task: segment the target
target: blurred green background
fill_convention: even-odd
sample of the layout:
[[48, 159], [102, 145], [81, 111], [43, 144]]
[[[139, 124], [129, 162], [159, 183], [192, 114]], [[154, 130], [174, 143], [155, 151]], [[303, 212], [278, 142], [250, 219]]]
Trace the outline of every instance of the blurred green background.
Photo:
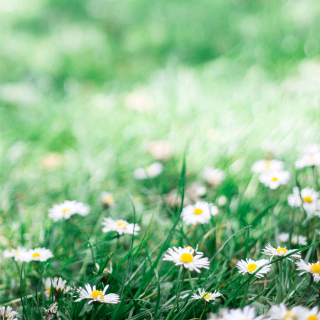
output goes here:
[[320, 107], [320, 19], [320, 2], [316, 0], [232, 0], [197, 1], [181, 0], [160, 1], [140, 0], [123, 1], [83, 0], [1, 0], [1, 37], [0, 134], [1, 170], [0, 208], [5, 217], [14, 217], [22, 201], [27, 216], [32, 218], [35, 226], [53, 204], [66, 199], [74, 199], [90, 203], [99, 202], [100, 191], [107, 190], [123, 195], [126, 189], [134, 195], [141, 195], [142, 183], [134, 181], [132, 173], [135, 168], [148, 165], [154, 161], [147, 151], [149, 141], [166, 140], [174, 147], [174, 158], [166, 164], [160, 186], [162, 192], [168, 192], [176, 185], [183, 152], [188, 144], [187, 166], [189, 179], [197, 179], [205, 165], [216, 166], [227, 171], [235, 183], [248, 176], [252, 162], [265, 156], [261, 145], [271, 143], [278, 157], [288, 159], [292, 165], [297, 156], [297, 147], [319, 141]]

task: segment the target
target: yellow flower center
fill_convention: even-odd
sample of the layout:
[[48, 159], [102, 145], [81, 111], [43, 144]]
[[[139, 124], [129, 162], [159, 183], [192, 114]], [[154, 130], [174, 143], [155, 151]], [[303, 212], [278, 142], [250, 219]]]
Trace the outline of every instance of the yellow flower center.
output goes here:
[[110, 204], [114, 202], [114, 196], [110, 195], [108, 196], [104, 199], [104, 203], [106, 204]]
[[287, 251], [287, 249], [283, 248], [279, 248], [275, 251], [279, 254], [285, 255]]
[[118, 223], [117, 221], [117, 226], [119, 227], [123, 227], [123, 229], [126, 229], [127, 224], [124, 222], [119, 221]]
[[34, 253], [33, 252], [32, 257], [36, 258], [40, 257], [40, 254], [38, 253]]
[[206, 294], [204, 298], [207, 299], [211, 298], [212, 296], [210, 294]]
[[283, 318], [284, 319], [288, 319], [289, 318], [294, 319], [295, 317], [292, 312], [293, 311], [288, 311]]
[[104, 296], [103, 293], [101, 291], [97, 290], [96, 290], [92, 292], [91, 295], [94, 299], [97, 299], [98, 297], [99, 295], [101, 300], [102, 298], [103, 300]]
[[193, 256], [191, 254], [187, 253], [183, 253], [180, 257], [180, 261], [184, 263], [189, 263], [193, 261]]
[[313, 264], [310, 269], [311, 273], [315, 273], [320, 275], [320, 264]]
[[302, 198], [303, 202], [312, 203], [312, 198], [310, 196], [306, 196]]
[[67, 208], [66, 208], [62, 210], [63, 215], [64, 214], [71, 211], [71, 209]]
[[257, 268], [258, 267], [257, 264], [253, 263], [252, 263], [248, 265], [247, 268], [249, 272], [254, 272]]
[[268, 160], [266, 161], [265, 162], [265, 167], [268, 169], [270, 166], [270, 161]]
[[313, 315], [309, 316], [306, 320], [318, 320], [319, 319], [317, 315]]
[[50, 295], [50, 290], [51, 292], [50, 287], [46, 287], [46, 292], [47, 290], [48, 295]]
[[199, 208], [195, 208], [194, 210], [194, 214], [197, 215], [199, 215], [203, 213], [203, 210]]
[[272, 180], [273, 181], [277, 181], [278, 179], [278, 177], [272, 177], [271, 181]]

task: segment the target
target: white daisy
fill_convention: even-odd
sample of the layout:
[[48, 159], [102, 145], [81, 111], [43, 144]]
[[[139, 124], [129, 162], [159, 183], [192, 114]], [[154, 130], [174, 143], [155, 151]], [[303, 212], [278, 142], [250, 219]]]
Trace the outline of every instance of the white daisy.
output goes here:
[[126, 234], [132, 234], [137, 235], [140, 230], [140, 226], [137, 224], [131, 224], [124, 220], [118, 219], [120, 220], [113, 220], [113, 219], [109, 217], [110, 218], [104, 218], [104, 220], [101, 224], [105, 227], [102, 230], [104, 233], [112, 231], [116, 231], [119, 235]]
[[203, 176], [206, 182], [210, 185], [215, 187], [219, 186], [226, 177], [226, 173], [223, 171], [219, 169], [211, 167], [208, 167], [204, 169]]
[[55, 277], [53, 280], [50, 278], [43, 279], [44, 287], [45, 290], [44, 291], [46, 298], [49, 299], [51, 291], [51, 287], [52, 288], [57, 292], [55, 293], [60, 293], [60, 294], [65, 290], [66, 284], [67, 281], [62, 279], [61, 277]]
[[198, 292], [199, 294], [194, 293], [191, 299], [195, 300], [202, 299], [203, 299], [208, 302], [215, 300], [218, 297], [222, 295], [217, 291], [211, 292], [207, 292], [203, 289], [198, 288]]
[[281, 303], [280, 305], [275, 305], [271, 307], [270, 312], [270, 316], [269, 320], [298, 320], [298, 316], [300, 315], [301, 311], [301, 307], [295, 307], [290, 310], [289, 311], [285, 305], [286, 304]]
[[265, 173], [271, 171], [279, 171], [283, 169], [284, 164], [282, 161], [276, 160], [259, 160], [253, 164], [251, 168], [252, 172], [260, 174]]
[[256, 313], [255, 309], [249, 306], [247, 306], [243, 308], [245, 309], [238, 309], [224, 310], [222, 311], [222, 315], [221, 320], [258, 320], [263, 319], [264, 315], [256, 317]]
[[[292, 235], [292, 236], [291, 240], [292, 244], [307, 245], [307, 237], [295, 235]], [[282, 233], [279, 235], [279, 239], [280, 241], [285, 243], [288, 242], [289, 238], [289, 233]]]
[[320, 166], [320, 145], [314, 144], [316, 145], [307, 146], [304, 151], [304, 152], [300, 158], [295, 162], [295, 165], [296, 169], [299, 169], [310, 166]]
[[26, 261], [40, 261], [42, 262], [47, 260], [53, 257], [51, 250], [44, 248], [38, 248], [30, 250], [29, 250], [26, 255]]
[[[270, 262], [269, 260], [263, 259], [255, 261], [251, 259], [246, 259], [246, 261], [244, 260], [239, 261], [236, 266], [239, 270], [239, 273], [243, 274], [243, 275], [247, 273], [252, 274], [262, 266]], [[255, 274], [255, 277], [260, 278], [261, 278], [271, 270], [271, 265], [266, 265], [268, 266], [263, 267], [259, 272]]]
[[302, 205], [307, 214], [309, 215], [313, 214], [318, 210], [319, 206], [318, 202], [319, 200], [319, 193], [313, 189], [308, 187], [301, 190], [301, 195], [298, 187], [294, 187], [293, 190], [293, 194], [288, 195], [288, 204], [292, 207], [299, 207]]
[[276, 189], [281, 185], [287, 184], [290, 179], [290, 173], [287, 171], [279, 170], [281, 171], [269, 171], [260, 175], [259, 177], [259, 181], [271, 189]]
[[152, 164], [149, 167], [141, 168], [136, 169], [133, 174], [135, 178], [140, 180], [143, 179], [153, 178], [159, 175], [163, 170], [163, 166], [161, 163], [157, 162]]
[[115, 205], [115, 199], [112, 193], [108, 192], [102, 192], [101, 197], [102, 204], [106, 207], [110, 207]]
[[318, 306], [315, 306], [317, 307], [313, 307], [310, 311], [308, 308], [302, 307], [301, 306], [300, 316], [299, 320], [320, 320], [320, 314]]
[[209, 222], [211, 217], [218, 214], [218, 208], [215, 206], [207, 202], [203, 201], [198, 201], [193, 205], [189, 205], [182, 210], [181, 216], [183, 220], [188, 225], [194, 225], [198, 223], [200, 224], [204, 224]]
[[120, 298], [119, 295], [113, 293], [109, 294], [106, 294], [107, 288], [108, 290], [109, 285], [106, 286], [103, 290], [104, 291], [97, 290], [95, 285], [91, 288], [90, 284], [86, 284], [85, 286], [86, 290], [82, 288], [78, 288], [77, 292], [79, 293], [79, 298], [74, 302], [78, 302], [84, 299], [90, 299], [89, 304], [93, 302], [97, 302], [109, 304], [116, 304], [120, 302]]
[[183, 267], [192, 271], [194, 270], [195, 271], [199, 273], [201, 268], [209, 269], [209, 268], [210, 263], [208, 257], [202, 258], [203, 254], [199, 252], [196, 252], [194, 248], [188, 247], [180, 248], [173, 247], [173, 249], [169, 248], [166, 254], [164, 255], [163, 260], [166, 261], [170, 261], [174, 262], [176, 266], [182, 265]]
[[173, 148], [169, 142], [165, 141], [152, 141], [154, 142], [150, 142], [148, 146], [148, 151], [154, 159], [162, 161], [165, 161], [171, 158], [173, 154]]
[[[102, 273], [107, 273], [111, 274], [113, 272], [112, 263], [110, 260], [110, 266], [109, 268], [107, 267], [104, 268]], [[96, 267], [98, 273], [100, 270], [100, 265], [97, 263], [95, 263], [95, 267]]]
[[7, 320], [18, 320], [18, 319], [14, 317], [18, 314], [15, 310], [14, 312], [10, 306], [6, 307], [8, 308], [4, 307], [0, 307], [0, 319], [5, 319], [6, 316]]
[[3, 257], [6, 258], [14, 258], [16, 262], [17, 261], [26, 261], [26, 258], [28, 250], [27, 249], [22, 247], [18, 247], [18, 249], [5, 250], [3, 253]]
[[55, 205], [50, 209], [49, 210], [49, 217], [53, 219], [55, 222], [62, 219], [69, 219], [72, 215], [77, 214], [81, 214], [79, 215], [86, 216], [89, 212], [91, 207], [87, 205], [80, 202], [67, 200], [62, 203], [57, 205]]
[[319, 261], [315, 263], [307, 263], [303, 260], [302, 259], [295, 263], [298, 267], [297, 270], [302, 271], [299, 275], [301, 276], [302, 274], [307, 273], [308, 273], [313, 276], [313, 278], [315, 282], [319, 282], [320, 280], [320, 261]]
[[[286, 256], [291, 253], [295, 251], [296, 250], [289, 250], [285, 248], [287, 247], [278, 247], [277, 249], [272, 247], [270, 243], [266, 245], [265, 249], [263, 249], [262, 254], [271, 256], [271, 261], [274, 256], [280, 256], [278, 257]], [[296, 253], [287, 258], [291, 261], [292, 261], [291, 256], [292, 258], [301, 259], [301, 255], [300, 253]]]

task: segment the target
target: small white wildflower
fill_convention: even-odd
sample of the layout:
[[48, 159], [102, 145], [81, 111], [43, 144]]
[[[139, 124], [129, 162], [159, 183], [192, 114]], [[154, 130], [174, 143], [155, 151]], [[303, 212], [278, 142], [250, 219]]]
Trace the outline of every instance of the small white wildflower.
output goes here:
[[265, 186], [270, 188], [271, 189], [277, 189], [280, 185], [284, 185], [287, 184], [290, 179], [290, 174], [288, 171], [284, 171], [282, 170], [280, 171], [269, 171], [260, 175], [259, 177], [259, 181], [265, 185]]
[[37, 248], [35, 249], [29, 250], [26, 255], [26, 258], [25, 258], [27, 262], [32, 261], [40, 261], [42, 262], [47, 260], [53, 257], [51, 250], [44, 248]]
[[210, 221], [211, 217], [218, 214], [218, 208], [215, 206], [207, 202], [203, 201], [198, 201], [193, 205], [189, 205], [182, 210], [181, 216], [183, 220], [188, 225], [203, 224], [207, 223]]
[[[265, 249], [263, 249], [262, 254], [271, 256], [271, 260], [274, 256], [280, 256], [278, 257], [285, 256], [286, 256], [295, 251], [296, 250], [289, 250], [285, 248], [287, 247], [278, 247], [277, 249], [271, 246], [270, 242], [269, 244], [266, 245]], [[287, 258], [291, 261], [292, 261], [291, 256], [292, 258], [301, 259], [301, 254], [299, 253], [296, 253]]]
[[102, 192], [101, 197], [102, 204], [106, 207], [111, 207], [115, 205], [115, 199], [112, 193], [108, 192]]
[[109, 217], [110, 218], [104, 218], [104, 220], [101, 224], [105, 227], [102, 230], [104, 233], [112, 231], [116, 231], [119, 235], [126, 234], [132, 234], [137, 235], [140, 230], [140, 226], [137, 224], [131, 224], [124, 220], [118, 219], [120, 220], [113, 220], [113, 219]]
[[6, 258], [14, 258], [16, 262], [17, 261], [26, 261], [27, 254], [28, 250], [27, 249], [22, 247], [18, 247], [18, 249], [5, 250], [3, 253], [3, 257]]
[[298, 267], [297, 270], [302, 271], [299, 275], [301, 276], [302, 274], [307, 273], [308, 273], [313, 276], [313, 280], [316, 282], [319, 282], [320, 280], [320, 261], [319, 261], [315, 263], [307, 263], [303, 260], [302, 259], [295, 263]]
[[207, 257], [203, 258], [203, 254], [199, 252], [196, 252], [194, 248], [188, 247], [180, 248], [173, 247], [173, 249], [169, 248], [166, 254], [164, 255], [163, 260], [166, 261], [172, 261], [176, 266], [180, 266], [181, 265], [185, 268], [190, 270], [191, 271], [195, 271], [199, 273], [201, 268], [209, 269], [209, 261]]
[[293, 190], [293, 194], [288, 195], [288, 204], [292, 207], [298, 207], [302, 206], [305, 211], [309, 215], [315, 214], [320, 208], [319, 207], [319, 193], [313, 189], [308, 187], [301, 190], [301, 195], [298, 187], [294, 187]]
[[[243, 274], [243, 275], [247, 273], [252, 274], [262, 266], [269, 263], [270, 261], [265, 259], [257, 260], [257, 261], [250, 259], [246, 259], [246, 261], [244, 260], [239, 261], [236, 266], [241, 274]], [[255, 274], [255, 277], [260, 278], [261, 278], [271, 270], [271, 265], [266, 265], [268, 266], [263, 267], [259, 272]]]
[[50, 209], [49, 210], [49, 217], [53, 219], [55, 222], [62, 219], [69, 219], [72, 215], [77, 214], [84, 216], [85, 216], [89, 213], [90, 209], [91, 208], [87, 205], [80, 202], [67, 200], [62, 203], [57, 205], [55, 205]]
[[203, 176], [206, 182], [210, 185], [215, 187], [219, 186], [226, 177], [226, 173], [223, 171], [219, 169], [211, 167], [207, 167], [204, 169]]
[[86, 284], [85, 287], [87, 289], [80, 288], [76, 291], [79, 293], [79, 298], [74, 301], [78, 302], [84, 299], [86, 299], [90, 300], [89, 303], [96, 302], [110, 304], [116, 304], [120, 302], [120, 298], [119, 295], [113, 293], [109, 294], [105, 294], [109, 286], [108, 284], [102, 291], [98, 290], [97, 290], [95, 285], [91, 288], [90, 284]]
[[139, 180], [144, 179], [153, 178], [159, 175], [163, 170], [163, 166], [161, 163], [158, 162], [151, 164], [149, 167], [141, 168], [136, 169], [133, 174], [134, 174], [134, 177]]
[[[291, 240], [292, 244], [307, 245], [307, 237], [295, 235], [292, 235], [292, 236]], [[279, 239], [280, 241], [285, 243], [288, 242], [289, 238], [289, 233], [282, 233], [279, 235]]]
[[208, 302], [213, 301], [218, 297], [222, 296], [221, 295], [218, 291], [211, 292], [207, 292], [203, 289], [198, 288], [198, 294], [194, 293], [192, 296], [193, 301], [194, 300], [203, 299]]
[[276, 160], [259, 160], [253, 164], [251, 169], [252, 171], [252, 172], [260, 174], [265, 173], [271, 171], [279, 171], [283, 169], [284, 164], [282, 161]]
[[298, 320], [298, 316], [300, 315], [301, 311], [301, 307], [295, 307], [290, 310], [289, 311], [285, 305], [286, 304], [281, 303], [280, 305], [275, 305], [271, 307], [270, 312], [270, 316], [269, 320], [291, 320], [295, 319]]

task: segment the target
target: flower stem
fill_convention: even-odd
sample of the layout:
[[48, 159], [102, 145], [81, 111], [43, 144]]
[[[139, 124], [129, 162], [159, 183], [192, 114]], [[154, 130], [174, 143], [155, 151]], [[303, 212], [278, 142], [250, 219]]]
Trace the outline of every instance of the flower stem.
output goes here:
[[191, 288], [193, 291], [193, 286], [194, 288], [193, 283], [191, 276], [191, 273], [189, 269], [188, 270], [188, 276]]
[[182, 277], [179, 290], [177, 295], [176, 298], [176, 299], [172, 308], [165, 320], [169, 320], [177, 304], [180, 297], [180, 296], [182, 289], [184, 280], [186, 271], [186, 270], [184, 267]]
[[311, 285], [313, 281], [313, 278], [311, 274], [310, 275], [310, 280], [308, 285], [304, 293], [300, 298], [295, 305], [295, 306], [298, 305], [305, 296]]
[[246, 299], [248, 291], [250, 285], [250, 281], [246, 287], [243, 298], [240, 305], [241, 309], [243, 307], [246, 301]]

